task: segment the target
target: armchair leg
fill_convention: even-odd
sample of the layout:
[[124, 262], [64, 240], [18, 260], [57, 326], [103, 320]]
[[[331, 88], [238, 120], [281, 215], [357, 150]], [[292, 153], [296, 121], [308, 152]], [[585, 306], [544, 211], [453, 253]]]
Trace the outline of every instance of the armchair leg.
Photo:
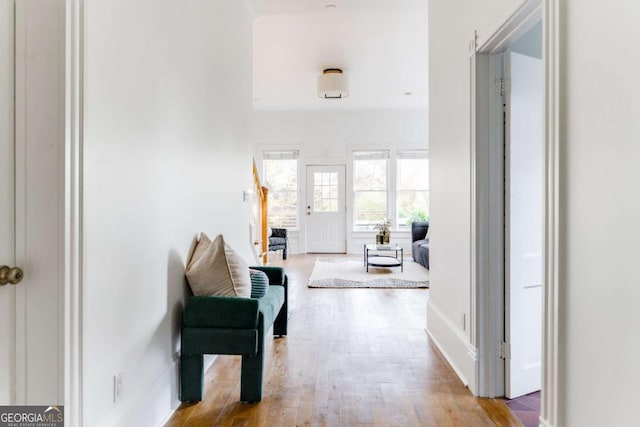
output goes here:
[[250, 403], [259, 402], [262, 398], [264, 359], [264, 340], [265, 330], [263, 314], [259, 313], [257, 352], [255, 356], [251, 356], [243, 355], [241, 366], [241, 386], [240, 401]]
[[263, 377], [263, 361], [264, 361], [262, 349], [261, 348], [256, 356], [242, 356], [241, 377], [241, 391], [240, 400], [243, 402], [252, 403], [261, 401], [262, 397]]
[[286, 246], [283, 250], [283, 260], [286, 260], [287, 258], [287, 250]]
[[287, 320], [288, 322], [287, 316], [288, 312], [286, 299], [278, 314], [274, 322], [273, 331], [273, 336], [287, 336]]
[[181, 355], [180, 368], [180, 375], [181, 387], [180, 400], [183, 402], [196, 402], [202, 400], [203, 378], [203, 355]]

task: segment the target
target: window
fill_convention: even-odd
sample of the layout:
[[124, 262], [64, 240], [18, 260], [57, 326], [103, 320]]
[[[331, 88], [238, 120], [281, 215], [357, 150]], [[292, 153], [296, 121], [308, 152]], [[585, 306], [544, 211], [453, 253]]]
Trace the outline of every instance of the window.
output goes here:
[[399, 150], [396, 154], [396, 168], [397, 172], [396, 191], [396, 223], [398, 229], [407, 229], [411, 220], [425, 220], [428, 218], [429, 206], [429, 163], [427, 150]]
[[265, 151], [263, 154], [263, 165], [265, 185], [269, 187], [268, 200], [268, 223], [270, 227], [286, 228], [293, 229], [298, 228], [298, 161], [299, 153], [296, 149], [287, 151]]
[[372, 229], [374, 225], [388, 216], [388, 196], [387, 192], [388, 184], [388, 168], [389, 150], [378, 150], [376, 151], [358, 151], [353, 153], [353, 165], [354, 175], [353, 179], [354, 199], [354, 229], [365, 230]]

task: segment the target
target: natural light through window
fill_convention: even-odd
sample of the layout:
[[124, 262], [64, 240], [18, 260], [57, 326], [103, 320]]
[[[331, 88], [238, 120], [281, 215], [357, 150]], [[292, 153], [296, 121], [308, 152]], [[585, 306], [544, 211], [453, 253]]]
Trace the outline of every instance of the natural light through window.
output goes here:
[[396, 161], [397, 179], [396, 190], [396, 225], [398, 229], [407, 229], [411, 221], [423, 221], [428, 219], [429, 205], [429, 163], [427, 150], [399, 150], [396, 154]]
[[269, 187], [268, 200], [268, 223], [270, 227], [294, 229], [298, 228], [298, 159], [299, 155], [297, 150], [289, 151], [265, 151], [263, 154], [263, 165], [265, 186]]
[[354, 200], [354, 229], [366, 230], [372, 229], [374, 225], [388, 216], [388, 206], [387, 202], [388, 196], [388, 174], [389, 150], [379, 150], [377, 151], [360, 151], [354, 152], [353, 168], [354, 174], [353, 180]]

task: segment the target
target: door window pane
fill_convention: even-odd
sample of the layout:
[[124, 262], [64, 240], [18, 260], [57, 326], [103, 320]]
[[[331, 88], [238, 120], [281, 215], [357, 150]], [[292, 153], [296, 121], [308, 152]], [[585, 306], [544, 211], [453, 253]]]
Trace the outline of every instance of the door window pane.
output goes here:
[[338, 172], [314, 172], [314, 212], [338, 212]]

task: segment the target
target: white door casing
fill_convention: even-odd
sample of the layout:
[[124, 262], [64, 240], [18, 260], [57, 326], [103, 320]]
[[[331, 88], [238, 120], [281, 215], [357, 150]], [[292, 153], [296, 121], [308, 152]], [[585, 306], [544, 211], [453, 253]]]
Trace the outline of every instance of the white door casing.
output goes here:
[[506, 313], [505, 332], [508, 349], [506, 367], [506, 397], [513, 398], [539, 390], [541, 386], [542, 304], [544, 222], [544, 166], [543, 111], [544, 85], [542, 60], [515, 53], [507, 53], [505, 59], [506, 94], [505, 163], [505, 294]]
[[[0, 6], [0, 186], [0, 265], [15, 266], [15, 216], [14, 132], [14, 3], [10, 1], [1, 1]], [[0, 405], [10, 405], [15, 403], [15, 302], [16, 288], [11, 285], [0, 286]]]
[[306, 253], [346, 253], [346, 187], [345, 183], [346, 171], [345, 165], [307, 165], [307, 186], [305, 212], [306, 224]]

